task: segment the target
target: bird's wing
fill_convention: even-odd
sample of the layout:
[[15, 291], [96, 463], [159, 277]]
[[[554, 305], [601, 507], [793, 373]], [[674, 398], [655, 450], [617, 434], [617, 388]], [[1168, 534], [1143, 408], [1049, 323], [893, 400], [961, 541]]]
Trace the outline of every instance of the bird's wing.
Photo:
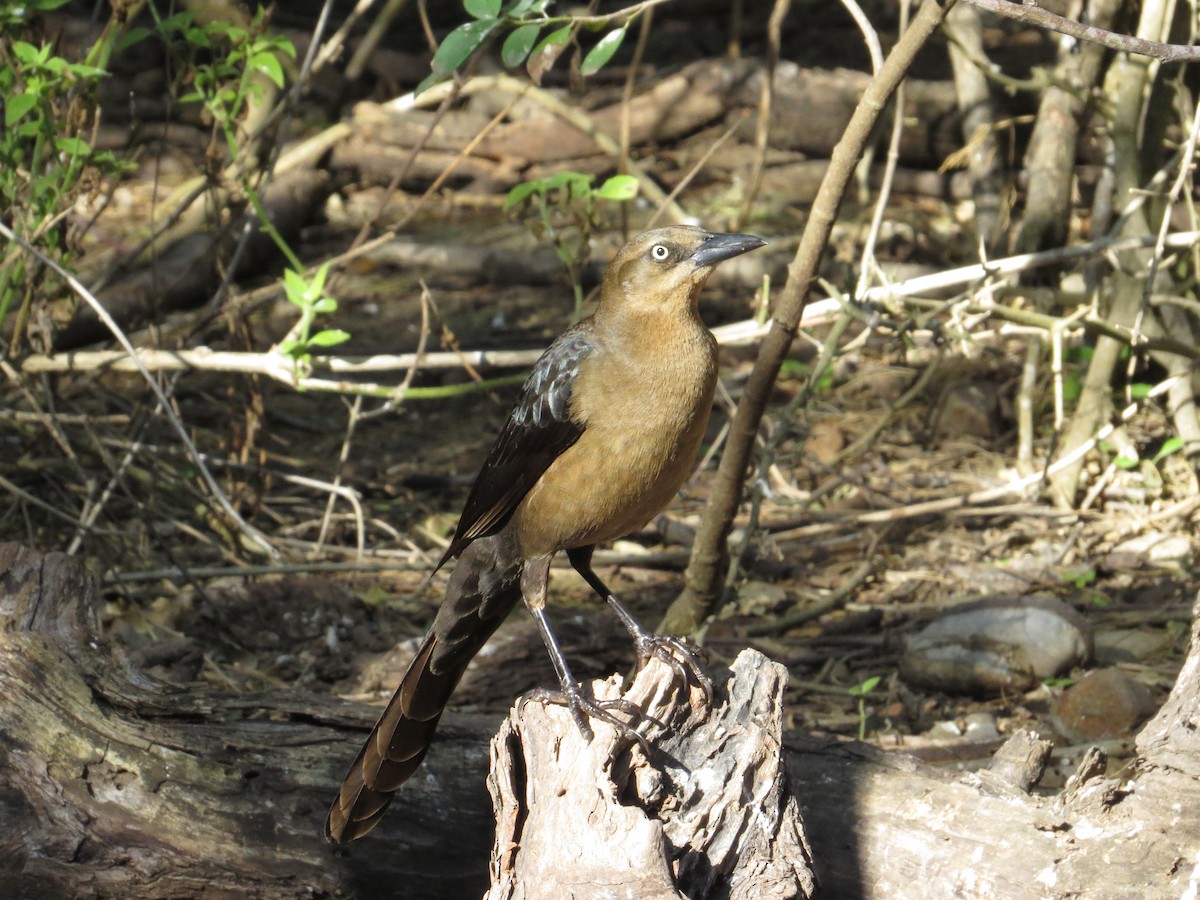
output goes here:
[[472, 486], [452, 541], [438, 564], [439, 568], [477, 538], [497, 532], [504, 526], [524, 497], [553, 462], [579, 439], [585, 427], [572, 419], [570, 405], [572, 389], [581, 364], [595, 349], [587, 323], [581, 323], [560, 336], [539, 359], [523, 386], [521, 396]]

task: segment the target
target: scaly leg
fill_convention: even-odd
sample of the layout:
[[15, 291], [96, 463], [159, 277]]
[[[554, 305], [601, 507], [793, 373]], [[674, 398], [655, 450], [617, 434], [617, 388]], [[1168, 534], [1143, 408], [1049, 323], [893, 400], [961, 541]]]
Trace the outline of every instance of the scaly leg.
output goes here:
[[640, 711], [627, 700], [597, 701], [584, 695], [572, 674], [546, 616], [545, 606], [551, 555], [526, 561], [521, 580], [522, 595], [536, 623], [559, 680], [561, 693], [557, 695], [547, 691], [535, 691], [534, 695], [546, 700], [565, 704], [569, 709], [582, 735], [590, 742], [594, 735], [588, 720], [589, 717], [608, 723], [622, 735], [640, 744], [648, 754], [649, 748], [645, 739], [639, 732], [611, 713], [609, 709], [618, 709], [631, 715], [642, 716]]
[[695, 645], [680, 638], [650, 633], [641, 627], [631, 614], [593, 570], [591, 563], [594, 546], [569, 549], [567, 555], [572, 565], [580, 575], [611, 607], [635, 643], [640, 664], [644, 664], [653, 655], [672, 668], [686, 684], [689, 675], [702, 690], [708, 705], [712, 703], [712, 682], [705, 674], [698, 658], [699, 650]]

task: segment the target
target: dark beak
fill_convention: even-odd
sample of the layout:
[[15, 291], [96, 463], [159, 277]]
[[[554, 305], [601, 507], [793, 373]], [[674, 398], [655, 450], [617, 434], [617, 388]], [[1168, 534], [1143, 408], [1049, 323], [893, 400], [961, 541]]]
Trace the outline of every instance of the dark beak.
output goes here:
[[714, 266], [724, 261], [765, 245], [768, 242], [756, 236], [741, 234], [722, 233], [712, 235], [694, 251], [691, 257], [697, 267]]

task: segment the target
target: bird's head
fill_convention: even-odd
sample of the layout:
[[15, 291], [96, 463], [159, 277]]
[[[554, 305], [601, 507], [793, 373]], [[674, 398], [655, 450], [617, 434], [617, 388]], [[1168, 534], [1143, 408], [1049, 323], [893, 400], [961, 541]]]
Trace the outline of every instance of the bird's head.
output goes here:
[[610, 265], [604, 278], [601, 307], [620, 304], [624, 311], [650, 314], [694, 312], [698, 293], [716, 266], [726, 260], [765, 245], [766, 241], [756, 236], [741, 234], [713, 233], [697, 227], [680, 225], [651, 230], [634, 237], [618, 253]]

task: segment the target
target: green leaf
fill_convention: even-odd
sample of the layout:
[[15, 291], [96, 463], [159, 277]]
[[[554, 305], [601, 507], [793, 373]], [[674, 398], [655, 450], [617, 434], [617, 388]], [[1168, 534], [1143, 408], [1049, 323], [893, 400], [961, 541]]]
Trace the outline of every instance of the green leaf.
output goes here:
[[473, 18], [478, 19], [496, 18], [499, 13], [501, 5], [501, 0], [463, 0], [463, 7]]
[[58, 151], [69, 155], [86, 157], [90, 155], [91, 147], [87, 142], [76, 136], [64, 136], [55, 139], [55, 146]]
[[[1132, 448], [1124, 451], [1114, 459], [1114, 464], [1118, 469], [1125, 470], [1132, 470], [1137, 468], [1140, 462]], [[1131, 453], [1135, 455], [1126, 455]]]
[[19, 122], [36, 106], [38, 97], [30, 93], [14, 95], [5, 102], [5, 123], [7, 128], [12, 128]]
[[596, 73], [608, 63], [619, 48], [626, 34], [626, 26], [607, 33], [588, 53], [580, 65], [580, 73], [585, 77]]
[[162, 21], [160, 28], [165, 32], [176, 31], [182, 31], [190, 27], [194, 18], [195, 13], [189, 10], [185, 10], [175, 14]]
[[506, 15], [511, 18], [520, 18], [533, 9], [539, 0], [517, 0], [513, 3], [505, 10]]
[[567, 25], [559, 28], [547, 34], [538, 44], [533, 53], [534, 56], [539, 56], [548, 46], [559, 46], [564, 45], [568, 42], [571, 32], [571, 26]]
[[639, 186], [636, 178], [629, 175], [615, 175], [606, 180], [601, 186], [594, 191], [594, 196], [601, 199], [616, 201], [628, 201], [637, 196]]
[[1183, 446], [1183, 440], [1178, 436], [1173, 436], [1165, 441], [1159, 450], [1152, 459], [1152, 464], [1156, 465], [1164, 459], [1180, 451]]
[[285, 291], [288, 300], [298, 305], [306, 305], [306, 299], [307, 283], [300, 274], [291, 269], [285, 269], [283, 275]]
[[38, 57], [38, 50], [33, 45], [23, 41], [15, 41], [12, 45], [13, 52], [19, 61], [25, 65], [35, 65], [39, 62]]
[[318, 332], [312, 336], [308, 342], [309, 346], [328, 347], [336, 346], [350, 339], [351, 335], [349, 333], [339, 329], [329, 329]]
[[289, 340], [282, 343], [279, 348], [282, 353], [298, 361], [305, 361], [309, 360], [311, 355], [308, 351], [308, 345], [303, 342], [295, 340]]
[[271, 52], [262, 52], [251, 57], [248, 64], [252, 69], [268, 77], [278, 88], [282, 88], [284, 84], [284, 74], [279, 59]]
[[78, 78], [96, 78], [105, 77], [109, 74], [105, 69], [78, 63], [71, 64], [66, 67], [70, 74]]
[[273, 37], [269, 39], [260, 39], [258, 44], [263, 52], [270, 52], [277, 56], [287, 56], [292, 59], [296, 59], [297, 54], [294, 44], [285, 37]]
[[315, 296], [320, 294], [324, 289], [331, 266], [331, 262], [327, 261], [318, 268], [310, 283]]
[[517, 185], [509, 191], [502, 209], [506, 211], [519, 204], [535, 193], [541, 191], [543, 187], [540, 179], [535, 181], [525, 182]]
[[322, 297], [314, 302], [312, 308], [314, 313], [323, 315], [335, 312], [337, 308], [337, 301], [330, 297]]
[[547, 192], [564, 189], [574, 196], [581, 196], [589, 190], [594, 176], [568, 170], [559, 172], [540, 180], [543, 191]]
[[432, 73], [421, 81], [414, 90], [414, 97], [419, 95], [430, 88], [447, 80], [448, 76]]
[[445, 77], [454, 72], [485, 40], [498, 23], [497, 19], [480, 19], [460, 26], [453, 30], [443, 41], [432, 59], [431, 68], [434, 74]]
[[118, 53], [144, 40], [154, 34], [153, 30], [147, 27], [141, 26], [132, 28], [123, 35], [118, 41], [115, 48], [116, 52]]
[[504, 41], [501, 52], [503, 65], [510, 68], [520, 65], [529, 54], [533, 44], [541, 30], [541, 26], [534, 24], [527, 24], [513, 30]]

